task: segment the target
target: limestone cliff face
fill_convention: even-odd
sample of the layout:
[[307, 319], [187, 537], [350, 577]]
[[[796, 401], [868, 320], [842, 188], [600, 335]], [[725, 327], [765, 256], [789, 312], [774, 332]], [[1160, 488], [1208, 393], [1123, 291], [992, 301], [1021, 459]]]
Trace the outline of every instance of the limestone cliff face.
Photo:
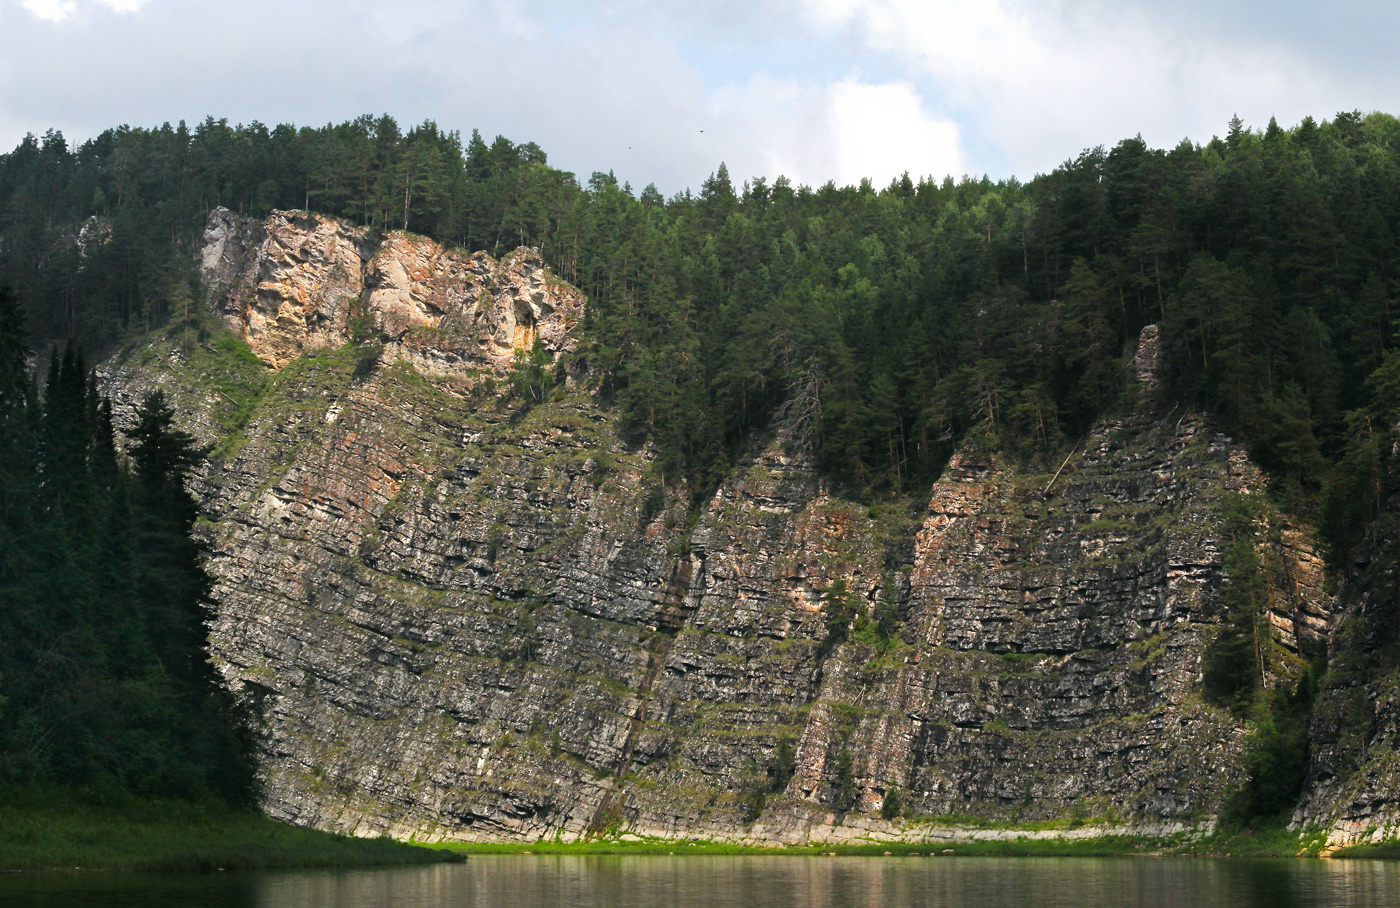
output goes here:
[[[932, 817], [965, 814], [1006, 820], [1063, 817], [1168, 829], [1208, 820], [1240, 778], [1244, 728], [1200, 697], [1202, 651], [1221, 623], [1218, 512], [1224, 496], [1259, 490], [1258, 471], [1200, 415], [1159, 412], [1152, 400], [1151, 345], [1134, 363], [1144, 380], [1142, 406], [1099, 423], [1055, 476], [1029, 474], [970, 444], [912, 512], [848, 501], [824, 486], [811, 462], [778, 437], [756, 448], [691, 520], [685, 494], [656, 483], [650, 450], [623, 444], [613, 414], [572, 381], [525, 413], [492, 390], [514, 350], [540, 339], [549, 352], [567, 351], [583, 301], [525, 250], [499, 264], [399, 233], [377, 240], [329, 219], [286, 212], [257, 225], [215, 212], [202, 261], [214, 304], [265, 365], [257, 400], [235, 421], [206, 361], [174, 350], [115, 368], [110, 384], [128, 398], [159, 382], [185, 406], [191, 428], [222, 443], [202, 486], [219, 606], [212, 644], [228, 679], [267, 694], [266, 808], [274, 817], [340, 831], [447, 839], [574, 837], [609, 829], [769, 841], [928, 834]], [[1331, 605], [1303, 534], [1272, 514], [1266, 543], [1277, 678], [1328, 632]], [[831, 635], [821, 604], [844, 587], [857, 612], [895, 611], [899, 633], [884, 644], [862, 618]], [[374, 314], [385, 350], [372, 371], [346, 342], [352, 317]], [[896, 790], [908, 819], [882, 820], [879, 809]]]
[[522, 250], [498, 264], [483, 253], [464, 254], [446, 250], [433, 241], [396, 231], [379, 238], [330, 218], [299, 212], [277, 212], [264, 223], [240, 218], [225, 209], [215, 209], [206, 228], [200, 260], [202, 274], [228, 324], [268, 364], [279, 369], [306, 350], [339, 346], [350, 340], [355, 318], [365, 317], [404, 358], [427, 357], [427, 368], [474, 363], [499, 367], [508, 366], [516, 350], [529, 349], [537, 339], [555, 354], [569, 347], [569, 330], [582, 315], [582, 295], [547, 277], [537, 252]]
[[1338, 846], [1393, 839], [1400, 835], [1400, 685], [1400, 624], [1397, 603], [1400, 599], [1400, 502], [1393, 499], [1374, 526], [1359, 554], [1356, 576], [1344, 587], [1337, 630], [1331, 642], [1328, 674], [1316, 703], [1311, 726], [1311, 756], [1305, 798], [1294, 814], [1294, 823], [1329, 827], [1329, 844]]

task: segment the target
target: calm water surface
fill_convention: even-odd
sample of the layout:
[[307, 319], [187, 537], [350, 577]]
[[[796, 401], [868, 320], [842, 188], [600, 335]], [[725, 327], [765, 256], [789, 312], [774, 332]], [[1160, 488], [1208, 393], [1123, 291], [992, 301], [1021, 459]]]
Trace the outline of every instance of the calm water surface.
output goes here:
[[1400, 863], [1347, 861], [1167, 859], [1018, 859], [940, 857], [630, 857], [480, 856], [460, 865], [354, 871], [288, 871], [191, 875], [63, 874], [0, 878], [0, 906], [82, 906], [162, 908], [548, 908], [892, 908], [1246, 908], [1311, 908], [1315, 906], [1400, 907]]

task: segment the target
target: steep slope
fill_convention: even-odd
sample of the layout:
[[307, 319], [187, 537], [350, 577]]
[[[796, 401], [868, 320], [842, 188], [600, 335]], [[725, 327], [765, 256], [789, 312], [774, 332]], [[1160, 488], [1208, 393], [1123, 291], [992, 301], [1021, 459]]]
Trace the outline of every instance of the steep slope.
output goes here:
[[1346, 586], [1340, 599], [1339, 618], [1330, 649], [1329, 669], [1317, 700], [1311, 727], [1311, 759], [1305, 798], [1294, 814], [1294, 823], [1329, 827], [1329, 845], [1339, 846], [1393, 839], [1400, 835], [1400, 683], [1400, 547], [1400, 503], [1393, 500], [1372, 529], [1357, 559], [1358, 577]]
[[[258, 360], [151, 347], [116, 368], [108, 381], [128, 401], [154, 384], [169, 388], [220, 452], [202, 487], [220, 603], [213, 648], [228, 678], [266, 695], [266, 809], [275, 817], [336, 830], [450, 839], [573, 837], [609, 830], [783, 841], [916, 834], [944, 815], [1184, 826], [1210, 819], [1242, 775], [1243, 725], [1200, 698], [1202, 653], [1223, 622], [1220, 513], [1227, 496], [1256, 494], [1261, 479], [1242, 452], [1195, 414], [1162, 412], [1153, 395], [1152, 335], [1134, 365], [1140, 404], [1099, 423], [1055, 476], [1029, 474], [970, 443], [913, 516], [844, 499], [826, 487], [811, 461], [780, 437], [757, 448], [692, 519], [683, 495], [656, 482], [652, 452], [622, 442], [612, 413], [586, 392], [586, 376], [571, 376], [544, 402], [525, 411], [499, 393], [515, 352], [539, 342], [551, 356], [567, 351], [584, 303], [525, 250], [499, 264], [403, 234], [373, 237], [325, 218], [289, 212], [257, 224], [215, 212], [202, 259], [215, 306]], [[1272, 588], [1266, 684], [1290, 675], [1327, 632], [1331, 605], [1303, 535], [1265, 507], [1257, 538]], [[378, 340], [356, 347], [369, 323]]]
[[538, 338], [553, 353], [571, 349], [570, 329], [582, 315], [583, 297], [548, 275], [537, 255], [525, 250], [498, 264], [483, 253], [467, 255], [446, 250], [433, 241], [402, 232], [379, 236], [332, 219], [299, 212], [279, 212], [265, 222], [250, 221], [219, 207], [211, 213], [200, 257], [201, 271], [221, 316], [267, 365], [280, 368], [306, 351], [341, 346], [355, 335], [357, 317], [365, 317], [398, 348], [394, 357], [412, 360], [417, 352], [438, 358], [436, 372], [472, 364], [499, 369], [509, 366], [516, 350], [529, 349]]

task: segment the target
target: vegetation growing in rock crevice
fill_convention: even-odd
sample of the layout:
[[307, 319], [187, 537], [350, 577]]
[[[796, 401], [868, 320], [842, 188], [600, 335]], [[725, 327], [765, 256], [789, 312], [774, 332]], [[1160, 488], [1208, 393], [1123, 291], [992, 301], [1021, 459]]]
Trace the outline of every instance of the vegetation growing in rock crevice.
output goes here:
[[1258, 695], [1263, 694], [1269, 666], [1268, 651], [1272, 645], [1267, 621], [1269, 593], [1257, 549], [1256, 522], [1259, 518], [1258, 503], [1240, 495], [1229, 495], [1222, 501], [1220, 530], [1225, 542], [1222, 563], [1227, 578], [1219, 593], [1224, 620], [1219, 632], [1207, 648], [1203, 658], [1204, 694], [1209, 701], [1227, 707], [1240, 716], [1248, 714]]
[[[1273, 637], [1269, 622], [1270, 592], [1259, 550], [1263, 508], [1258, 499], [1232, 493], [1221, 502], [1221, 531], [1226, 543], [1222, 561], [1227, 578], [1219, 593], [1225, 621], [1203, 655], [1203, 692], [1206, 699], [1254, 722], [1243, 757], [1247, 781], [1226, 803], [1220, 819], [1230, 827], [1258, 821], [1280, 821], [1294, 807], [1305, 785], [1309, 754], [1309, 720], [1319, 681], [1326, 668], [1326, 649], [1312, 654], [1312, 663], [1299, 672], [1285, 669], [1278, 663], [1289, 656]], [[1269, 680], [1282, 677], [1270, 687]]]
[[1279, 687], [1265, 693], [1255, 709], [1256, 721], [1246, 745], [1244, 767], [1248, 775], [1245, 783], [1226, 803], [1221, 813], [1221, 820], [1227, 827], [1258, 823], [1286, 823], [1304, 790], [1307, 774], [1310, 745], [1309, 724], [1319, 681], [1325, 669], [1325, 659], [1320, 656], [1294, 685]]
[[793, 738], [785, 735], [779, 739], [770, 756], [761, 767], [752, 760], [747, 767], [738, 796], [742, 819], [747, 823], [751, 823], [761, 815], [769, 796], [784, 791], [796, 771], [796, 752]]
[[546, 351], [541, 340], [537, 338], [529, 350], [521, 349], [516, 351], [509, 374], [509, 381], [512, 392], [522, 403], [524, 408], [528, 408], [544, 401], [546, 395], [553, 386], [554, 378], [549, 367], [552, 361], [550, 354]]
[[847, 582], [842, 578], [837, 578], [821, 594], [821, 612], [825, 629], [825, 634], [818, 651], [818, 658], [824, 658], [838, 645], [847, 639], [854, 621], [863, 614], [859, 596], [848, 588]]
[[830, 781], [830, 804], [839, 812], [846, 812], [854, 808], [859, 793], [856, 784], [853, 766], [853, 757], [849, 747], [843, 746], [835, 755], [833, 760]]

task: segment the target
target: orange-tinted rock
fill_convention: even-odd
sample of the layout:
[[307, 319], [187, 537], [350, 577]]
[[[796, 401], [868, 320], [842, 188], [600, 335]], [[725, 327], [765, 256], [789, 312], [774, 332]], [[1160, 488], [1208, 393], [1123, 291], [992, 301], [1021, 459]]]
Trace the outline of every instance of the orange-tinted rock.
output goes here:
[[344, 345], [359, 331], [374, 334], [386, 345], [386, 361], [403, 358], [428, 371], [458, 372], [472, 368], [507, 369], [517, 350], [528, 350], [538, 339], [550, 354], [569, 348], [570, 330], [583, 315], [583, 296], [549, 276], [537, 251], [522, 249], [498, 263], [482, 252], [471, 254], [446, 249], [432, 240], [396, 231], [375, 242], [365, 231], [330, 218], [299, 212], [276, 212], [263, 223], [242, 219], [222, 208], [211, 213], [200, 264], [216, 306], [231, 326], [269, 366], [279, 369], [306, 350]]

